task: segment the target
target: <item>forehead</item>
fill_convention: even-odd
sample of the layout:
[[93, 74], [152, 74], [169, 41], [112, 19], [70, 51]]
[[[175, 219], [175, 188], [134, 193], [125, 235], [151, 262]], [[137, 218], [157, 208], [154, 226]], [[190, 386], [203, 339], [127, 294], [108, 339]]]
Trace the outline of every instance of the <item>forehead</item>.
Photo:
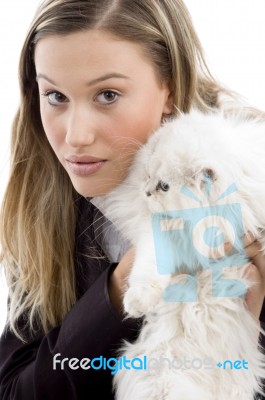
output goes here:
[[51, 71], [57, 81], [62, 77], [70, 76], [74, 73], [95, 76], [102, 73], [111, 72], [126, 74], [133, 77], [141, 75], [146, 75], [155, 74], [155, 69], [152, 63], [148, 58], [144, 49], [140, 44], [124, 40], [112, 34], [96, 30], [88, 30], [64, 35], [48, 36], [42, 39], [36, 44], [35, 53], [35, 61], [37, 73], [47, 73]]

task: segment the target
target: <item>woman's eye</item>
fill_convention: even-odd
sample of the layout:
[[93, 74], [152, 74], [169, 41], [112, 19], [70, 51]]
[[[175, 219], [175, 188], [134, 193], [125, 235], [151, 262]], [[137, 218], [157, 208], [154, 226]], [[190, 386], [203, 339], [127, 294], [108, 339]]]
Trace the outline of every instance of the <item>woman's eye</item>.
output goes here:
[[120, 95], [118, 93], [111, 90], [106, 90], [98, 94], [96, 98], [99, 103], [103, 105], [108, 105], [113, 103], [117, 101], [117, 100]]
[[68, 102], [68, 99], [62, 93], [54, 91], [54, 92], [49, 91], [51, 92], [46, 92], [42, 94], [44, 96], [48, 98], [48, 103], [53, 106], [56, 106], [60, 104]]

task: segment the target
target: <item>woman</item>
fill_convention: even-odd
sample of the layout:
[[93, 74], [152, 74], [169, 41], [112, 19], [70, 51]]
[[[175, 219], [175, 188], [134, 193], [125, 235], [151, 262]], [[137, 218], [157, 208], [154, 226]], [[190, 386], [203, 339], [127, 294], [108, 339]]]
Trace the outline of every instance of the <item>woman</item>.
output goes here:
[[[141, 324], [140, 320], [124, 319], [122, 304], [123, 285], [133, 260], [133, 249], [128, 249], [112, 237], [115, 233], [89, 199], [109, 192], [124, 179], [137, 149], [168, 115], [188, 111], [193, 106], [206, 110], [222, 107], [221, 97], [232, 97], [214, 81], [205, 65], [201, 48], [186, 9], [181, 0], [79, 0], [46, 0], [40, 6], [29, 31], [22, 51], [20, 64], [21, 104], [13, 126], [11, 174], [2, 209], [2, 258], [9, 286], [8, 321], [0, 342], [0, 399], [75, 399], [96, 398], [113, 399], [110, 368], [101, 361], [114, 356], [123, 339], [135, 340]], [[254, 241], [246, 244], [249, 257], [253, 259], [251, 277], [259, 283], [247, 297], [249, 307], [258, 320], [265, 292], [264, 283], [264, 258], [259, 255], [259, 245]], [[99, 358], [93, 369], [88, 359]]]

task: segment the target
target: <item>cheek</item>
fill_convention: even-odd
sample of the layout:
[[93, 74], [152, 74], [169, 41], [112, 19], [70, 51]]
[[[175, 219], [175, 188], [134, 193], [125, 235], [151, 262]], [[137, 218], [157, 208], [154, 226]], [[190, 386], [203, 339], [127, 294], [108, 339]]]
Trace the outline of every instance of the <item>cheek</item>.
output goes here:
[[161, 123], [161, 116], [158, 114], [156, 117], [151, 111], [147, 113], [145, 109], [145, 112], [140, 112], [129, 114], [124, 118], [124, 116], [120, 117], [117, 122], [116, 126], [117, 128], [116, 133], [116, 137], [122, 138], [133, 146], [139, 148], [139, 144], [145, 144], [151, 134], [160, 127]]
[[142, 145], [146, 143], [149, 137], [154, 131], [160, 127], [161, 123], [161, 117], [160, 113], [154, 114], [150, 109], [142, 111], [144, 109], [133, 110], [128, 108], [122, 115], [118, 115], [114, 125], [112, 123], [112, 131], [109, 140], [111, 141], [110, 145], [116, 156], [117, 169], [115, 169], [117, 174], [121, 174], [122, 179], [126, 177], [128, 170], [132, 163], [136, 153]]
[[135, 121], [135, 124], [130, 121], [120, 121], [120, 123], [117, 127], [117, 129], [111, 140], [111, 148], [115, 155], [116, 160], [119, 166], [118, 170], [124, 175], [126, 175], [127, 171], [134, 159], [136, 152], [140, 149], [141, 145], [145, 143], [149, 135], [149, 128], [148, 124], [138, 123], [140, 121]]
[[59, 123], [57, 122], [52, 118], [48, 114], [41, 110], [41, 118], [44, 131], [49, 142], [54, 151], [58, 150], [58, 146], [59, 147], [61, 142], [64, 140], [64, 136], [61, 128]]
[[138, 90], [136, 94], [129, 97], [123, 102], [121, 107], [115, 117], [116, 121], [115, 122], [118, 129], [119, 135], [139, 142], [144, 145], [151, 133], [155, 132], [161, 125], [161, 122], [164, 109], [165, 96], [164, 91], [159, 90], [153, 85], [149, 85], [146, 89]]

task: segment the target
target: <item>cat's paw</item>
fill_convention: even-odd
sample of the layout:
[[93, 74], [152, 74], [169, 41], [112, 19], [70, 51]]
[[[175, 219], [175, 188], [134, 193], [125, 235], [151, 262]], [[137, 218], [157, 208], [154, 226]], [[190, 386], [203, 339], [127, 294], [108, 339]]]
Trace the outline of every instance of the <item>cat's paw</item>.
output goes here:
[[147, 286], [135, 286], [129, 287], [124, 296], [123, 302], [125, 311], [129, 316], [136, 318], [140, 317], [153, 310], [155, 306], [162, 297], [162, 292], [161, 287], [157, 284], [150, 284]]

